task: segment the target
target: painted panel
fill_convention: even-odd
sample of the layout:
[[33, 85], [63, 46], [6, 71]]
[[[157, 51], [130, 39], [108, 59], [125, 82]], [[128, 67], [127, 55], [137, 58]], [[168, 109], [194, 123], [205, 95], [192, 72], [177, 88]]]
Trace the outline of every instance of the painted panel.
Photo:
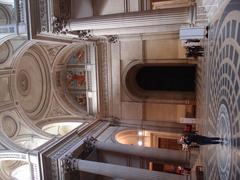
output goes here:
[[85, 65], [86, 61], [86, 51], [85, 47], [83, 47], [73, 53], [68, 62], [66, 72], [66, 83], [67, 91], [70, 95], [72, 99], [80, 105], [82, 106], [86, 106], [87, 105], [86, 94], [86, 69]]

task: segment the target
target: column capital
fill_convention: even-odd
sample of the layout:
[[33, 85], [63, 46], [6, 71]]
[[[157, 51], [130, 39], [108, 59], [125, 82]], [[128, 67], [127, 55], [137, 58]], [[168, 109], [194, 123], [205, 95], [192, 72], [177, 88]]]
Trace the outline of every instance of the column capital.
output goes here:
[[95, 144], [97, 141], [97, 139], [93, 137], [89, 137], [85, 139], [84, 142], [84, 150], [81, 152], [80, 157], [82, 159], [86, 159], [90, 154], [92, 152], [96, 149]]
[[68, 29], [66, 28], [67, 26], [67, 20], [64, 19], [59, 17], [55, 17], [53, 20], [52, 26], [53, 28], [52, 33], [59, 34], [66, 34], [68, 33]]
[[70, 155], [66, 155], [66, 156], [63, 161], [63, 167], [66, 172], [70, 172], [76, 169], [76, 165], [75, 164], [76, 160], [77, 159], [73, 158], [72, 154]]
[[119, 41], [119, 36], [117, 35], [110, 35], [108, 36], [107, 36], [109, 44], [110, 43], [118, 43]]

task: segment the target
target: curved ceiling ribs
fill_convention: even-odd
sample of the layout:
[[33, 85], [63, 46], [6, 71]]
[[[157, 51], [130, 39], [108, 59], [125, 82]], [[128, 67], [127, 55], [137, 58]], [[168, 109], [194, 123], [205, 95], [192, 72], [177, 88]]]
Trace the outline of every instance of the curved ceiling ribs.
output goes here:
[[[77, 70], [77, 76], [81, 76], [81, 72], [85, 77], [86, 63], [87, 59], [90, 57], [87, 43], [69, 44], [48, 44], [44, 42], [28, 41], [22, 36], [14, 37], [12, 36], [0, 45], [2, 55], [0, 61], [0, 81], [3, 86], [0, 90], [0, 133], [2, 133], [3, 141], [7, 143], [2, 145], [8, 149], [16, 151], [22, 151], [26, 149], [33, 149], [40, 145], [33, 142], [36, 141], [44, 143], [54, 136], [44, 132], [41, 129], [48, 124], [62, 122], [78, 122], [82, 123], [91, 121], [93, 117], [88, 115], [86, 104], [79, 104], [68, 89], [65, 87], [68, 83], [69, 71], [73, 71]], [[70, 85], [79, 85], [80, 80], [72, 78], [73, 80]], [[86, 92], [86, 79], [82, 80], [85, 84], [77, 90], [82, 90]], [[8, 67], [8, 71], [3, 71], [2, 68]], [[72, 62], [77, 59], [80, 62]], [[59, 81], [62, 86], [58, 87]], [[61, 74], [60, 78], [57, 74]], [[9, 141], [9, 147], [7, 146]]]

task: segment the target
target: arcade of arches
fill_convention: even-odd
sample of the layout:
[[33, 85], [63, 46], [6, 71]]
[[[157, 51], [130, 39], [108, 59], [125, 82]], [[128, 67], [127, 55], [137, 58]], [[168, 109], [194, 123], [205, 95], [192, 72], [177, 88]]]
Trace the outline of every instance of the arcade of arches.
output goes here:
[[[240, 176], [240, 155], [239, 151], [240, 107], [240, 2], [236, 0], [72, 0], [38, 0], [34, 1], [20, 0], [0, 0], [0, 180], [79, 180], [108, 180], [113, 179], [154, 180], [158, 179], [187, 180], [238, 180]], [[182, 135], [187, 124], [197, 133], [208, 136], [216, 136], [224, 139], [224, 144], [201, 146], [193, 146], [186, 152], [177, 141]]]

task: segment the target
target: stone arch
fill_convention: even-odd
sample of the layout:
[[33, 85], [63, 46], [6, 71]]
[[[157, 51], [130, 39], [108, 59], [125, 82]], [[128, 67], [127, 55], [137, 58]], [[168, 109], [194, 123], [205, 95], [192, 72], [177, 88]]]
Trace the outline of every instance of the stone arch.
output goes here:
[[[177, 133], [161, 131], [157, 131], [141, 129], [131, 129], [123, 128], [125, 129], [120, 129], [113, 134], [113, 141], [114, 141], [121, 144], [135, 145], [142, 146], [142, 145], [148, 147], [158, 147], [158, 138], [174, 140], [172, 141], [176, 143], [176, 147], [177, 145], [177, 139], [182, 135], [178, 133]], [[138, 143], [141, 142], [140, 144]]]
[[69, 121], [68, 122], [64, 121], [65, 122], [59, 122], [48, 124], [42, 127], [42, 130], [45, 132], [50, 134], [63, 136], [64, 135], [76, 128], [82, 125], [82, 123], [81, 122], [77, 122]]
[[[0, 163], [1, 168], [0, 173], [1, 178], [2, 178], [6, 180], [12, 180], [14, 175], [15, 175], [16, 175], [17, 174], [13, 172], [17, 170], [20, 166], [21, 167], [25, 165], [29, 165], [27, 161], [19, 159], [17, 160], [1, 160]], [[28, 171], [29, 171], [29, 167], [28, 166]], [[16, 176], [14, 178], [15, 180]], [[31, 172], [27, 172], [29, 173]]]
[[70, 116], [72, 117], [68, 116], [70, 117], [58, 117], [48, 118], [48, 119], [44, 121], [40, 121], [36, 123], [36, 126], [40, 128], [41, 129], [45, 126], [52, 124], [58, 123], [62, 123], [67, 122], [67, 123], [71, 122], [78, 123], [78, 122], [83, 124], [84, 123], [88, 123], [92, 121], [92, 118], [85, 119], [80, 117], [74, 117]]
[[13, 53], [13, 48], [10, 42], [8, 41], [5, 42], [0, 45], [0, 64], [4, 64], [9, 58]]
[[11, 23], [11, 16], [12, 16], [7, 7], [5, 7], [5, 6], [0, 4], [0, 25], [6, 25]]
[[40, 129], [36, 128], [28, 118], [24, 118], [29, 122], [25, 123], [22, 119], [23, 118], [19, 116], [19, 112], [11, 111], [6, 111], [1, 113], [0, 114], [0, 137], [2, 144], [2, 146], [6, 149], [14, 150], [15, 151], [20, 152], [24, 152], [28, 149], [33, 149], [41, 145], [49, 140], [53, 137], [46, 133], [42, 132], [41, 131]]
[[38, 135], [30, 134], [24, 134], [20, 135], [14, 138], [14, 143], [26, 149], [31, 150], [35, 149], [47, 142], [50, 139], [39, 137]]
[[[52, 79], [54, 91], [56, 98], [58, 102], [65, 107], [65, 109], [72, 113], [79, 115], [83, 115], [83, 114], [87, 115], [86, 88], [86, 57], [88, 54], [87, 49], [85, 44], [73, 44], [66, 47], [59, 52], [53, 64], [53, 70], [52, 68], [53, 74]], [[79, 88], [79, 92], [83, 93], [81, 94], [76, 94], [76, 97], [72, 92], [69, 87], [68, 79], [67, 78], [70, 71], [76, 67], [79, 67], [76, 73], [82, 73], [82, 75], [76, 75], [76, 79], [72, 75], [72, 79], [76, 81], [74, 82], [77, 87], [81, 83], [83, 83], [83, 86]], [[69, 64], [69, 61], [70, 63], [72, 58], [77, 52], [82, 52], [83, 60], [83, 62], [76, 62], [76, 64]], [[78, 95], [81, 101], [77, 101], [77, 100]]]
[[148, 60], [144, 61], [140, 60], [134, 60], [127, 65], [123, 71], [122, 76], [122, 85], [123, 89], [128, 96], [134, 101], [141, 102], [150, 102], [171, 103], [186, 103], [186, 101], [191, 102], [195, 101], [195, 92], [193, 91], [184, 92], [182, 91], [168, 91], [160, 90], [152, 91], [146, 90], [142, 88], [137, 84], [136, 79], [137, 73], [144, 67], [180, 67], [186, 66], [187, 67], [194, 67], [194, 65], [185, 64], [181, 63], [169, 63], [166, 61], [160, 62], [162, 61], [156, 60]]

